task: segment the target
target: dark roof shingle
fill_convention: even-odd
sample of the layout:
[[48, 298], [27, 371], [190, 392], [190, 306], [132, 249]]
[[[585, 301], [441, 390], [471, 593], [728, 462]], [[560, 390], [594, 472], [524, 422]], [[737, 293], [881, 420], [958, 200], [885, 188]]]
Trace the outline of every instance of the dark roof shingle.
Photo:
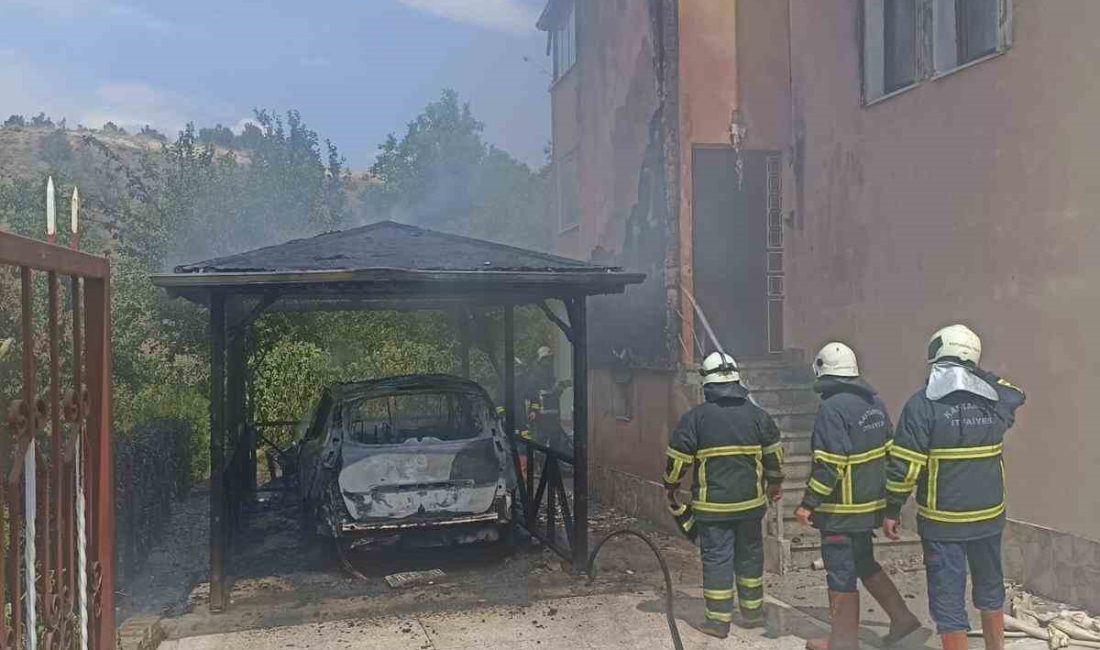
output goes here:
[[615, 269], [497, 243], [434, 231], [391, 221], [383, 221], [356, 228], [326, 233], [220, 258], [177, 266], [175, 273], [223, 273], [320, 271], [386, 269], [426, 271], [611, 271]]

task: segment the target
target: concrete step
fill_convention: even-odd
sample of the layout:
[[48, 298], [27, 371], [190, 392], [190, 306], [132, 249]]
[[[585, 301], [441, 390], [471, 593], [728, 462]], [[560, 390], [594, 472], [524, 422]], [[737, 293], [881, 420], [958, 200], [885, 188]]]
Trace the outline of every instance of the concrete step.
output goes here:
[[783, 465], [785, 477], [784, 485], [805, 485], [812, 468], [812, 457], [808, 455], [787, 455], [783, 460]]
[[[876, 560], [880, 562], [890, 560], [898, 560], [922, 553], [922, 548], [919, 536], [913, 533], [903, 533], [902, 539], [896, 541], [888, 539], [881, 535], [875, 538], [874, 544]], [[790, 567], [809, 567], [813, 562], [821, 557], [820, 533], [815, 537], [811, 538], [807, 537], [801, 538], [799, 542], [792, 541], [790, 547]]]
[[772, 417], [781, 431], [811, 431], [816, 413], [816, 409], [808, 409], [804, 407], [794, 407], [792, 408], [782, 407], [776, 408], [764, 408]]
[[[821, 557], [821, 533], [815, 529], [804, 526], [796, 521], [785, 521], [781, 537], [775, 534], [775, 515], [768, 515], [765, 538], [766, 556], [766, 570], [781, 574], [792, 569], [805, 569]], [[880, 561], [904, 559], [921, 553], [921, 544], [919, 536], [915, 532], [903, 531], [901, 539], [896, 541], [887, 539], [880, 531], [876, 531], [874, 542], [876, 559]]]
[[781, 439], [784, 445], [784, 454], [786, 457], [807, 456], [811, 454], [811, 435], [809, 431], [801, 432], [787, 432], [785, 431], [781, 433]]
[[806, 356], [803, 350], [797, 349], [787, 349], [780, 353], [753, 357], [737, 357], [738, 366], [742, 369], [768, 368], [788, 366], [801, 367], [807, 365]]
[[798, 385], [811, 385], [814, 379], [809, 367], [800, 367], [787, 364], [769, 364], [750, 368], [741, 367], [742, 381], [751, 389], [755, 387], [762, 387], [791, 384]]
[[779, 385], [765, 388], [750, 388], [752, 396], [756, 403], [766, 410], [778, 407], [799, 407], [803, 410], [816, 410], [819, 400], [817, 396], [812, 390], [800, 385]]

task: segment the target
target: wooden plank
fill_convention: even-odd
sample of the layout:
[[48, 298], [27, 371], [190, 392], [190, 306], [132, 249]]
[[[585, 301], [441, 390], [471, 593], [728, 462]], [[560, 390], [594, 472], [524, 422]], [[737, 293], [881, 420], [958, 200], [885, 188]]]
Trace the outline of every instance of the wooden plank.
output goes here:
[[41, 271], [53, 271], [61, 275], [73, 275], [94, 278], [106, 278], [109, 272], [109, 265], [107, 259], [60, 246], [6, 232], [0, 230], [0, 264], [22, 266]]
[[226, 354], [226, 317], [224, 296], [216, 295], [212, 301], [210, 315], [211, 382], [210, 409], [210, 444], [211, 466], [210, 517], [210, 610], [214, 612], [224, 611], [228, 603], [228, 593], [225, 580], [225, 560], [227, 541], [226, 529], [224, 440], [225, 436], [225, 376]]
[[586, 300], [581, 298], [568, 303], [571, 329], [573, 333], [573, 441], [574, 483], [573, 487], [574, 503], [573, 513], [574, 519], [572, 546], [574, 571], [583, 572], [587, 566], [588, 556], [588, 378], [588, 341]]

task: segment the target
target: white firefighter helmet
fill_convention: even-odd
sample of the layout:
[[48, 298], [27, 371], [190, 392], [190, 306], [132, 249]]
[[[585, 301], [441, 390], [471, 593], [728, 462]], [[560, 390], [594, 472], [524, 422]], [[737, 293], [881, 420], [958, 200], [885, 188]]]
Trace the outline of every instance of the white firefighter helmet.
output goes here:
[[961, 324], [955, 324], [943, 328], [935, 333], [930, 339], [928, 347], [928, 362], [933, 363], [945, 358], [951, 358], [966, 362], [979, 363], [981, 355], [981, 340], [971, 329]]
[[855, 352], [846, 344], [839, 342], [829, 342], [819, 351], [813, 364], [813, 371], [816, 377], [828, 376], [848, 378], [858, 377], [860, 373]]
[[700, 371], [703, 377], [703, 384], [740, 382], [740, 374], [736, 362], [732, 356], [718, 352], [713, 352], [704, 360]]
[[537, 351], [537, 359], [541, 360], [552, 355], [552, 351], [550, 347], [544, 345], [539, 347]]

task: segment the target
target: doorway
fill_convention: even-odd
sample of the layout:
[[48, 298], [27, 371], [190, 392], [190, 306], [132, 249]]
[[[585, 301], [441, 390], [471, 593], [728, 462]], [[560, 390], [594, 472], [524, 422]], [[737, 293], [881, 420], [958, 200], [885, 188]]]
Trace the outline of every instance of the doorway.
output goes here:
[[[783, 310], [784, 290], [781, 191], [781, 153], [768, 150], [742, 150], [740, 179], [737, 152], [729, 145], [698, 145], [693, 148], [693, 198], [694, 214], [693, 247], [695, 295], [725, 349], [736, 357], [760, 357], [783, 351]], [[697, 325], [696, 337], [707, 337], [701, 326]]]

